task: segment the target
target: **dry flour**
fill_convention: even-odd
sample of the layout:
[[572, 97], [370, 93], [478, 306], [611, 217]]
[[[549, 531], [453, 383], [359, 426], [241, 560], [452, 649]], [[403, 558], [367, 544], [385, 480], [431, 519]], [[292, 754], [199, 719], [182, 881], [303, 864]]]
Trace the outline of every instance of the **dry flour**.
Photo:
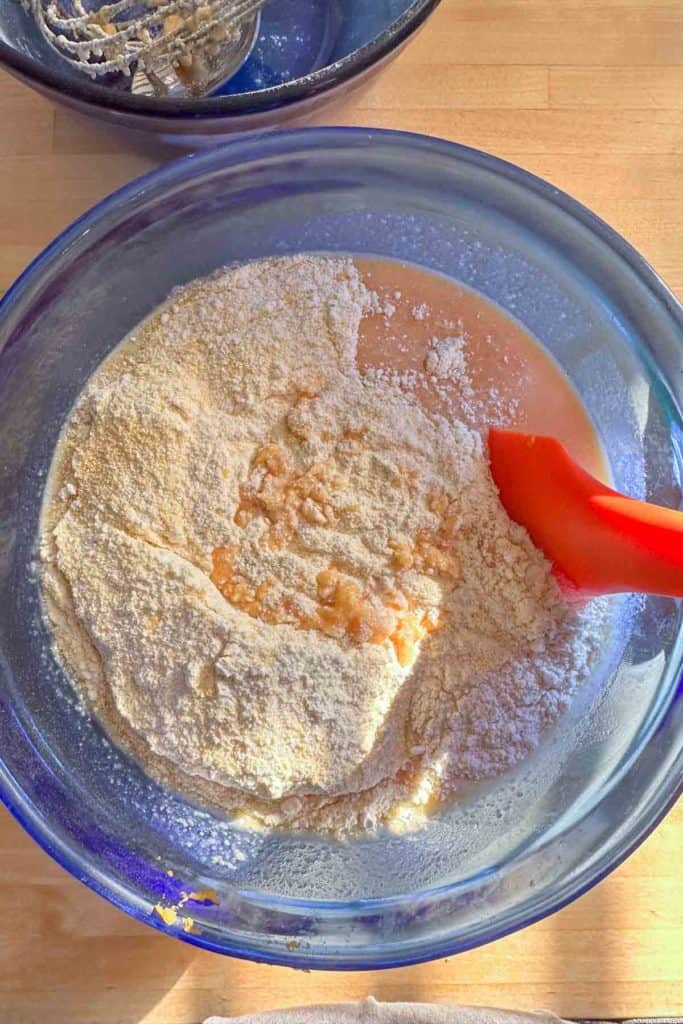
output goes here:
[[[499, 504], [479, 434], [462, 423], [430, 414], [387, 374], [356, 371], [355, 353], [361, 319], [378, 308], [350, 259], [301, 256], [249, 264], [191, 284], [136, 330], [95, 373], [76, 404], [55, 457], [42, 519], [41, 552], [43, 589], [56, 647], [78, 688], [113, 737], [159, 779], [254, 826], [325, 830], [341, 835], [387, 823], [400, 824], [455, 792], [461, 781], [498, 774], [531, 752], [590, 671], [604, 638], [599, 602], [582, 609], [565, 603], [543, 558]], [[469, 387], [459, 342], [435, 340], [428, 373]]]

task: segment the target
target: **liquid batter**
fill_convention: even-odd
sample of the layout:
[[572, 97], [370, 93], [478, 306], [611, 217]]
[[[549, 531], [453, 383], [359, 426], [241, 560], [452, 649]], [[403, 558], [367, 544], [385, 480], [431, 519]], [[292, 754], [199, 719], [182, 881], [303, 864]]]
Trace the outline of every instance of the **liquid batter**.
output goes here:
[[[354, 258], [366, 286], [380, 296], [381, 311], [365, 317], [361, 323], [358, 351], [359, 368], [389, 368], [409, 380], [417, 375], [412, 387], [424, 406], [449, 418], [462, 418], [475, 428], [483, 431], [491, 422], [530, 433], [546, 434], [556, 437], [588, 471], [608, 482], [605, 457], [593, 425], [578, 394], [555, 360], [523, 327], [477, 293], [459, 286], [444, 276], [386, 259]], [[466, 371], [476, 402], [463, 402], [462, 388], [442, 379], [437, 390], [425, 367], [433, 340], [450, 336], [460, 337]]]

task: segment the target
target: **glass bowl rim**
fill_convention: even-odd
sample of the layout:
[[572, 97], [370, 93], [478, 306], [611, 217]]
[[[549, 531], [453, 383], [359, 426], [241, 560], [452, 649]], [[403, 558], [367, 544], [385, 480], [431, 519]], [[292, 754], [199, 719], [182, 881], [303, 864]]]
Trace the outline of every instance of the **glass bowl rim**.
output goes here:
[[[137, 198], [161, 197], [167, 187], [186, 185], [206, 172], [227, 170], [254, 159], [332, 144], [392, 144], [424, 149], [493, 173], [533, 193], [568, 214], [604, 242], [645, 283], [683, 333], [683, 307], [654, 270], [629, 242], [589, 209], [548, 182], [519, 167], [493, 155], [448, 140], [398, 130], [351, 127], [285, 129], [258, 135], [236, 136], [220, 147], [180, 158], [152, 170], [110, 193], [69, 225], [30, 262], [0, 300], [0, 334], [7, 321], [12, 325], [12, 310], [32, 284], [40, 281], [43, 269], [56, 262], [72, 242], [108, 213], [129, 211]], [[362, 949], [334, 960], [323, 954], [283, 948], [275, 953], [246, 944], [175, 931], [149, 911], [150, 900], [94, 868], [58, 836], [16, 784], [0, 755], [0, 800], [35, 841], [61, 866], [111, 903], [146, 924], [200, 948], [248, 960], [305, 969], [342, 970], [371, 970], [406, 966], [446, 956], [488, 943], [547, 917], [589, 890], [620, 864], [649, 836], [683, 793], [683, 753], [678, 753], [679, 768], [651, 795], [623, 838], [615, 832], [589, 868], [574, 870], [574, 879], [559, 896], [542, 899], [543, 888], [536, 893], [534, 910], [522, 915], [522, 901], [505, 912], [506, 921], [464, 940], [452, 936], [420, 944], [414, 951], [388, 946], [386, 953], [365, 955]], [[494, 865], [466, 879], [396, 896], [343, 901], [306, 900], [238, 889], [240, 897], [274, 910], [323, 911], [327, 917], [347, 918], [354, 914], [411, 905], [414, 901], [437, 899], [462, 889], [472, 880], [509, 872], [528, 856], [559, 840], [596, 811], [602, 800], [597, 798], [565, 827], [537, 844], [525, 844], [502, 867]], [[673, 700], [648, 722], [647, 735], [623, 758], [602, 798], [612, 792], [629, 772], [672, 705]], [[668, 674], [672, 693], [680, 665]], [[683, 632], [678, 635], [678, 647], [683, 646]], [[4, 347], [0, 339], [0, 359]]]
[[123, 114], [132, 114], [143, 118], [148, 115], [168, 121], [171, 128], [173, 121], [188, 117], [198, 121], [206, 119], [255, 114], [293, 105], [300, 101], [329, 92], [360, 75], [399, 48], [426, 20], [442, 0], [412, 0], [408, 9], [388, 26], [373, 40], [337, 61], [299, 78], [261, 90], [223, 96], [177, 99], [148, 97], [119, 92], [91, 80], [84, 74], [77, 78], [47, 66], [0, 40], [0, 66], [5, 64], [9, 70], [41, 86], [92, 106]]

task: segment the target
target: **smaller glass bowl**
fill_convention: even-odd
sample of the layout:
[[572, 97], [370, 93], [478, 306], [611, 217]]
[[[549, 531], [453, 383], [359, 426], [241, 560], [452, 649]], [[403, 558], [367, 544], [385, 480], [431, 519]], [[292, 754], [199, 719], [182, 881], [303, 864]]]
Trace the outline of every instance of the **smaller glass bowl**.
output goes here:
[[396, 55], [437, 6], [440, 0], [276, 0], [270, 0], [262, 10], [258, 35], [249, 56], [236, 75], [207, 98], [160, 98], [131, 94], [128, 90], [102, 85], [74, 69], [47, 44], [19, 0], [0, 0], [0, 65], [55, 101], [121, 128], [148, 132], [166, 141], [179, 141], [192, 145], [231, 132], [258, 129], [307, 119], [322, 107], [362, 84]]
[[[680, 602], [652, 597], [625, 598], [610, 671], [587, 681], [569, 710], [532, 756], [502, 778], [478, 785], [411, 835], [383, 835], [340, 843], [309, 835], [260, 835], [246, 831], [151, 782], [76, 704], [72, 687], [55, 659], [40, 611], [35, 546], [44, 482], [60, 429], [83, 385], [109, 351], [176, 286], [231, 262], [302, 252], [338, 252], [389, 257], [440, 272], [488, 297], [524, 325], [550, 350], [577, 387], [600, 433], [617, 488], [662, 504], [680, 506], [683, 319], [679, 304], [629, 244], [583, 207], [541, 180], [490, 156], [424, 136], [356, 129], [311, 129], [252, 135], [157, 170], [108, 198], [75, 223], [39, 257], [0, 303], [0, 797], [40, 844], [79, 879], [140, 920], [214, 951], [306, 968], [353, 969], [395, 966], [446, 955], [495, 939], [555, 910], [606, 875], [648, 834], [677, 796], [683, 774], [682, 640]], [[160, 917], [155, 909], [207, 888], [218, 893], [219, 904], [188, 903], [193, 932]]]

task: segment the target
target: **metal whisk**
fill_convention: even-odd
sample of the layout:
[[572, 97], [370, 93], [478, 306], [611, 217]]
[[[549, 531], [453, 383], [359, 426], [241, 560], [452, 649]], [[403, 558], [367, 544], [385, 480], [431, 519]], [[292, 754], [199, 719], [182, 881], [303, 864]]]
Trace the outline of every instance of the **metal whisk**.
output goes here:
[[133, 92], [151, 95], [204, 95], [231, 76], [248, 54], [258, 29], [260, 11], [266, 0], [113, 0], [25, 0], [46, 40], [72, 66], [94, 78], [115, 75], [127, 77]]

